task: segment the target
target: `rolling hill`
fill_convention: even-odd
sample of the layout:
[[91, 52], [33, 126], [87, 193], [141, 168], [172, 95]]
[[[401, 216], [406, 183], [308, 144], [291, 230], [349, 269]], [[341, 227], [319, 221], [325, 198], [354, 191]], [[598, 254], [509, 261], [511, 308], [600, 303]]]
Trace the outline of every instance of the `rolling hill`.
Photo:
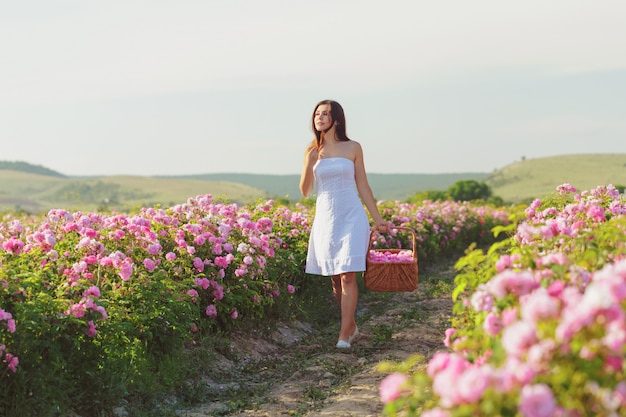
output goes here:
[[[377, 199], [386, 200], [405, 200], [417, 192], [428, 190], [444, 190], [459, 180], [473, 179], [482, 182], [489, 174], [483, 173], [424, 174], [379, 174], [373, 173], [368, 175], [368, 181]], [[246, 174], [205, 174], [175, 177], [183, 179], [197, 179], [213, 181], [230, 181], [245, 184], [252, 187], [265, 190], [274, 198], [281, 198], [286, 197], [293, 201], [297, 201], [302, 197], [299, 188], [300, 175], [268, 175]]]
[[212, 194], [216, 198], [222, 198], [242, 205], [268, 196], [268, 192], [243, 184], [224, 181], [208, 181], [192, 179], [182, 179], [129, 176], [77, 177], [62, 177], [36, 174], [18, 171], [0, 170], [0, 212], [13, 210], [34, 213], [46, 212], [53, 208], [84, 211], [102, 209], [126, 211], [142, 207], [154, 206], [158, 204], [168, 206], [185, 202], [190, 197], [202, 194]]
[[[4, 164], [0, 160], [0, 211], [22, 210], [33, 213], [45, 212], [52, 208], [64, 208], [70, 210], [91, 210], [104, 209], [126, 211], [142, 207], [158, 205], [169, 206], [185, 202], [190, 197], [202, 194], [211, 194], [216, 198], [243, 204], [266, 198], [287, 198], [295, 202], [301, 198], [298, 188], [299, 175], [213, 174], [178, 176], [161, 176], [155, 177], [127, 176], [70, 177], [42, 167], [21, 163]], [[428, 190], [445, 190], [457, 181], [471, 179], [487, 183], [496, 195], [511, 203], [525, 202], [551, 194], [559, 184], [568, 182], [581, 190], [609, 184], [620, 186], [626, 185], [626, 154], [585, 154], [523, 160], [508, 165], [491, 173], [415, 174], [369, 174], [368, 179], [377, 199], [404, 201], [417, 192]]]
[[595, 188], [600, 185], [612, 184], [616, 186], [626, 186], [626, 154], [578, 154], [524, 160], [513, 163], [495, 171], [483, 181], [492, 188], [493, 194], [502, 197], [505, 201], [515, 203], [528, 201], [533, 198], [538, 198], [555, 192], [557, 186], [566, 182], [571, 184], [580, 191]]

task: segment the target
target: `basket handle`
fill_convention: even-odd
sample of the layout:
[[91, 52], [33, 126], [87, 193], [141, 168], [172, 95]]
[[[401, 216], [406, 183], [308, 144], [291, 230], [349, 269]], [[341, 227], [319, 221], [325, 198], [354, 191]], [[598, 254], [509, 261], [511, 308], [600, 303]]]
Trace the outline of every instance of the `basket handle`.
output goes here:
[[[399, 226], [395, 227], [392, 227], [388, 228], [388, 232], [384, 233], [389, 233], [389, 231], [393, 230], [401, 230], [410, 232], [412, 236], [412, 247], [413, 259], [417, 259], [416, 242], [416, 236], [415, 231], [411, 228]], [[374, 232], [373, 229], [370, 233], [370, 238], [368, 246], [368, 251], [367, 255], [369, 259], [369, 253], [371, 249], [374, 236]]]

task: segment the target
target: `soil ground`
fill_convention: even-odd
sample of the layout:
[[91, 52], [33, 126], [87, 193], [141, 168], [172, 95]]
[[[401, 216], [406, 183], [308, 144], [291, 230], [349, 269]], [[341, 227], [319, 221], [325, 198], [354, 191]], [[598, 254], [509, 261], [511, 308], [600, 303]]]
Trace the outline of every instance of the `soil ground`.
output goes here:
[[350, 350], [340, 350], [334, 347], [338, 327], [326, 331], [314, 330], [314, 326], [300, 322], [281, 325], [267, 337], [255, 337], [250, 333], [236, 336], [231, 347], [234, 353], [231, 358], [221, 357], [218, 363], [221, 371], [208, 378], [206, 383], [215, 394], [210, 400], [196, 407], [177, 412], [178, 417], [224, 416], [239, 417], [265, 417], [288, 416], [315, 417], [362, 417], [383, 415], [383, 405], [379, 399], [378, 386], [387, 374], [378, 370], [379, 363], [387, 361], [402, 361], [416, 354], [422, 355], [425, 363], [436, 351], [444, 349], [442, 341], [451, 316], [452, 302], [448, 291], [440, 294], [432, 290], [442, 286], [449, 290], [454, 276], [453, 260], [420, 269], [420, 288], [410, 293], [375, 293], [362, 290], [356, 316], [360, 334]]

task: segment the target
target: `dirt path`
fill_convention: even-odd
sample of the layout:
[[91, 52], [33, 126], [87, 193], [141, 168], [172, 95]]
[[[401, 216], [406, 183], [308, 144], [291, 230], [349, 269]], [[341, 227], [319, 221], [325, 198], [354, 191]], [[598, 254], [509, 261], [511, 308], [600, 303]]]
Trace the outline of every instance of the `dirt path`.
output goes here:
[[[212, 401], [196, 408], [176, 413], [181, 417], [221, 416], [242, 417], [265, 417], [286, 416], [319, 417], [382, 416], [383, 405], [378, 396], [379, 383], [387, 375], [377, 370], [377, 366], [384, 361], [402, 361], [417, 353], [429, 359], [436, 351], [441, 350], [444, 330], [449, 326], [452, 304], [449, 295], [439, 297], [427, 296], [421, 288], [411, 293], [378, 294], [365, 292], [361, 297], [357, 312], [360, 335], [348, 352], [334, 348], [336, 329], [321, 335], [302, 323], [279, 327], [271, 338], [240, 337], [234, 341], [235, 348], [246, 353], [244, 358], [257, 366], [249, 368], [255, 375], [241, 375], [229, 381], [206, 381], [217, 390], [241, 392], [241, 397], [255, 395], [252, 400], [246, 399], [245, 411], [228, 412], [237, 396], [229, 395], [227, 399]], [[443, 267], [420, 272], [420, 280], [427, 275], [430, 282], [436, 284], [437, 279], [451, 280], [454, 274], [450, 262]], [[238, 365], [225, 361], [225, 368]], [[259, 390], [250, 389], [251, 384], [258, 384]]]

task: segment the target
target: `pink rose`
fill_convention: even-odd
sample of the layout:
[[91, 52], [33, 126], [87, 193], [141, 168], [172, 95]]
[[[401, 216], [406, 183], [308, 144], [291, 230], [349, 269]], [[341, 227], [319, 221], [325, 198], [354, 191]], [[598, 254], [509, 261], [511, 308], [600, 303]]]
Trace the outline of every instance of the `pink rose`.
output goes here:
[[95, 337], [95, 336], [97, 333], [96, 326], [93, 321], [89, 321], [88, 324], [89, 328], [85, 332], [88, 337]]
[[88, 297], [89, 296], [96, 298], [99, 298], [101, 294], [99, 288], [96, 286], [91, 286], [84, 292], [84, 296]]
[[456, 330], [453, 328], [449, 328], [445, 330], [444, 346], [449, 347], [451, 346], [451, 337], [455, 334]]
[[450, 415], [448, 411], [443, 409], [438, 408], [434, 408], [436, 409], [427, 410], [421, 413], [421, 417], [449, 417]]
[[502, 336], [502, 344], [505, 350], [508, 354], [518, 358], [522, 357], [533, 344], [537, 342], [537, 331], [535, 326], [533, 323], [526, 321], [518, 321], [511, 324], [504, 329]]
[[519, 405], [519, 410], [524, 417], [552, 417], [556, 410], [556, 402], [552, 392], [548, 386], [544, 384], [537, 384], [535, 385], [528, 385], [523, 387], [520, 396]]
[[408, 376], [404, 374], [398, 373], [392, 373], [383, 379], [379, 387], [379, 395], [382, 402], [386, 404], [400, 398], [403, 394], [407, 392], [404, 386], [408, 380]]
[[502, 298], [509, 294], [513, 294], [519, 296], [526, 294], [530, 292], [539, 286], [532, 272], [528, 271], [518, 272], [510, 270], [505, 270], [497, 275], [487, 284], [490, 292], [497, 297]]
[[193, 260], [193, 264], [195, 269], [199, 272], [202, 272], [204, 269], [204, 263], [202, 259], [198, 257], [195, 257]]
[[482, 396], [484, 392], [489, 386], [492, 372], [489, 366], [486, 365], [479, 367], [474, 366], [467, 369], [462, 373], [458, 379], [457, 385], [459, 394], [465, 403], [473, 403], [479, 400]]
[[155, 267], [156, 269], [156, 265], [155, 263], [152, 259], [146, 258], [145, 258], [143, 262], [144, 267], [150, 272], [154, 271]]
[[500, 318], [497, 314], [493, 313], [489, 313], [486, 317], [483, 324], [483, 329], [488, 335], [493, 337], [498, 335], [502, 329], [503, 324]]
[[6, 362], [8, 367], [13, 373], [17, 373], [17, 367], [19, 363], [19, 361], [18, 357], [10, 353], [6, 353], [5, 357], [4, 362]]
[[213, 317], [211, 318], [217, 317], [218, 314], [217, 311], [216, 307], [214, 305], [210, 305], [206, 307], [205, 314], [209, 317]]
[[492, 310], [494, 303], [494, 299], [492, 295], [487, 291], [485, 286], [479, 286], [479, 288], [472, 294], [471, 299], [471, 304], [475, 311], [479, 312], [483, 311], [487, 312]]
[[128, 263], [125, 259], [124, 264], [123, 264], [119, 273], [120, 276], [123, 281], [127, 281], [129, 280], [131, 276], [133, 271], [133, 266], [132, 261], [131, 259]]
[[559, 302], [549, 294], [547, 290], [543, 288], [539, 288], [520, 299], [521, 309], [521, 315], [524, 320], [536, 322], [547, 319], [555, 318], [559, 313]]

